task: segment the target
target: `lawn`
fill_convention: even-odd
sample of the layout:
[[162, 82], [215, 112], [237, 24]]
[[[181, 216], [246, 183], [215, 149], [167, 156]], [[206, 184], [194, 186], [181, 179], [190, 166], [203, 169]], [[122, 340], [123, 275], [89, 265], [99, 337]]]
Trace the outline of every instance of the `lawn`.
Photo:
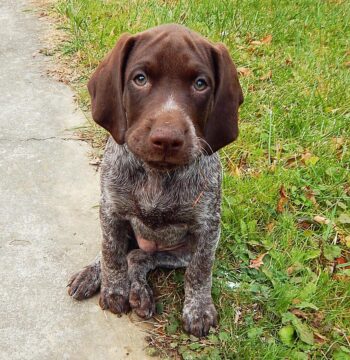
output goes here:
[[[245, 99], [240, 111], [240, 136], [236, 142], [220, 152], [225, 169], [223, 188], [222, 233], [213, 275], [213, 295], [220, 317], [219, 328], [212, 331], [207, 339], [197, 339], [182, 332], [180, 325], [183, 271], [158, 271], [150, 275], [158, 297], [156, 324], [151, 332], [149, 352], [164, 357], [190, 359], [350, 359], [350, 74], [350, 2], [345, 0], [300, 0], [296, 1], [220, 0], [189, 1], [163, 0], [132, 0], [128, 1], [71, 0], [56, 2], [51, 11], [59, 16], [58, 26], [69, 34], [55, 51], [78, 73], [71, 82], [83, 110], [90, 109], [86, 85], [89, 75], [123, 32], [135, 33], [159, 24], [173, 22], [184, 24], [214, 41], [226, 43], [238, 68]], [[106, 134], [91, 123], [81, 132], [100, 149]]]

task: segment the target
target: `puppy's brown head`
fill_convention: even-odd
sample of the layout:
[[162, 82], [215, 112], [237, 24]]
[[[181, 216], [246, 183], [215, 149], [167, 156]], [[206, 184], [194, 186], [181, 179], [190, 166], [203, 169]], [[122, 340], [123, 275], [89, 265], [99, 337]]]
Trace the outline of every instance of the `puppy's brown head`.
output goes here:
[[244, 100], [235, 67], [225, 46], [221, 44], [214, 45], [196, 33], [182, 26], [170, 24], [157, 27], [133, 36], [125, 34], [121, 37], [114, 48], [98, 67], [89, 82], [88, 87], [92, 100], [92, 114], [95, 121], [109, 131], [117, 143], [122, 144], [126, 142], [130, 150], [141, 159], [150, 165], [159, 168], [170, 168], [189, 163], [201, 153], [211, 154], [236, 139], [238, 132], [238, 107]]

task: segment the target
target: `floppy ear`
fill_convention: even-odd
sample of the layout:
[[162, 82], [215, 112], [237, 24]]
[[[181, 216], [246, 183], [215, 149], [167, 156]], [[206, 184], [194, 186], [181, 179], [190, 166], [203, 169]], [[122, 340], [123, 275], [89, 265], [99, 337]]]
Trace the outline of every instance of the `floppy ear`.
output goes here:
[[117, 143], [124, 144], [124, 136], [127, 125], [126, 116], [122, 101], [124, 82], [124, 75], [127, 58], [135, 42], [135, 38], [127, 34], [123, 34], [111, 52], [104, 58], [91, 77], [88, 83], [88, 89], [91, 97], [92, 111], [92, 116], [95, 122], [109, 131]]
[[213, 47], [213, 55], [215, 71], [215, 94], [213, 107], [206, 124], [205, 129], [205, 139], [210, 147], [209, 154], [216, 151], [235, 140], [238, 135], [238, 108], [243, 102], [243, 94], [240, 86], [236, 69], [227, 49], [223, 44], [219, 44]]

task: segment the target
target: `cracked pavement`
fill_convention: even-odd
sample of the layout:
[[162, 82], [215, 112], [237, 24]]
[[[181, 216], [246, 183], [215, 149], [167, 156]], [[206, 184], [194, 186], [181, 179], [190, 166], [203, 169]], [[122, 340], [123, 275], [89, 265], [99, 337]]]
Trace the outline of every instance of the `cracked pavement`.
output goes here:
[[97, 207], [99, 199], [99, 176], [88, 163], [89, 145], [80, 141], [69, 141], [73, 131], [68, 130], [85, 122], [84, 116], [75, 106], [72, 92], [68, 87], [49, 78], [45, 73], [51, 59], [39, 54], [41, 46], [40, 37], [45, 30], [45, 25], [30, 12], [24, 10], [30, 6], [29, 2], [21, 0], [1, 0], [0, 5], [0, 194], [0, 261], [2, 269], [0, 280], [1, 291], [0, 302], [0, 359], [94, 359], [146, 359], [144, 352], [144, 333], [125, 316], [120, 318], [99, 308], [97, 296], [84, 302], [76, 302], [68, 296], [65, 288], [69, 276], [90, 262], [99, 251], [100, 233]]

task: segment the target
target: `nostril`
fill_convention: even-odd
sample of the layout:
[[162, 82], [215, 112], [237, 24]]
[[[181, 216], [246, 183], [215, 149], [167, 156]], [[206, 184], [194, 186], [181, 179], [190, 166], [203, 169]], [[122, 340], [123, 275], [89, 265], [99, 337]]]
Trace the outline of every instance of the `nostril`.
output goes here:
[[159, 140], [155, 140], [154, 142], [153, 140], [153, 145], [155, 145], [157, 147], [163, 147], [163, 142]]
[[182, 146], [183, 142], [180, 140], [174, 140], [171, 144], [171, 148], [174, 150], [176, 150], [180, 148]]

